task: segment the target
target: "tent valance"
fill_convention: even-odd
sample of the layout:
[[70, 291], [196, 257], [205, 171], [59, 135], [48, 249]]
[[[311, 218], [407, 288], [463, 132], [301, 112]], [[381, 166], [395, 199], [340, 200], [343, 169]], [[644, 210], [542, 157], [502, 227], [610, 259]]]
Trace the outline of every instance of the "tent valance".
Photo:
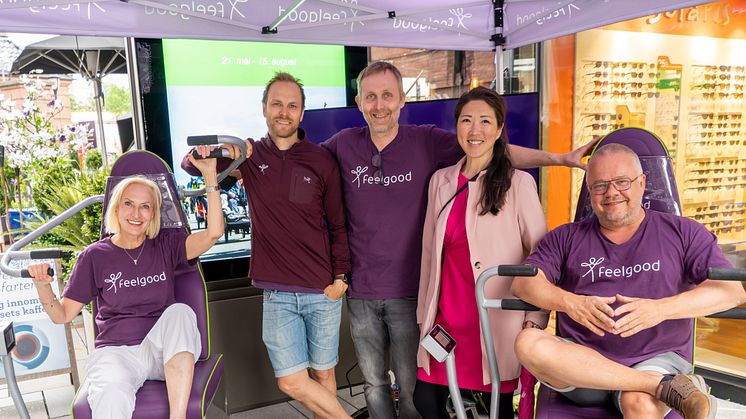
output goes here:
[[67, 35], [119, 36], [153, 38], [189, 38], [241, 40], [457, 50], [495, 50], [494, 34], [502, 32], [506, 41], [505, 47], [512, 48], [603, 25], [660, 12], [705, 3], [700, 0], [421, 0], [100, 0], [0, 0], [0, 28], [9, 32], [40, 32]]

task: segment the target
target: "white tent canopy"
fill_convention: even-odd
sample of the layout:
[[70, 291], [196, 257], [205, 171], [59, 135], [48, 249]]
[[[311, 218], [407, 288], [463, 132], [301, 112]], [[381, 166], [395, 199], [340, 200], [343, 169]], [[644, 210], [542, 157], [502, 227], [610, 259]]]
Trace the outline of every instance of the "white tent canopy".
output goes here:
[[704, 3], [700, 0], [411, 0], [83, 0], [73, 2], [66, 0], [0, 0], [0, 28], [9, 32], [38, 32], [73, 35], [117, 36], [155, 38], [186, 38], [243, 40], [460, 50], [492, 50], [496, 48], [497, 33], [502, 33], [507, 49], [615, 22]]

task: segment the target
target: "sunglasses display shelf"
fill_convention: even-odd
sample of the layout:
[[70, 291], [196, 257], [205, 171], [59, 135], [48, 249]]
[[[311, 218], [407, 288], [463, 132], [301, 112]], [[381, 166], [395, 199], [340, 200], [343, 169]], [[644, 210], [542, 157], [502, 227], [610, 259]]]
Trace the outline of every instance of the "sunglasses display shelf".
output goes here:
[[[575, 92], [575, 113], [573, 135], [573, 143], [576, 147], [599, 138], [616, 129], [631, 126], [645, 127], [647, 118], [655, 112], [655, 100], [659, 95], [656, 91], [656, 64], [652, 62], [582, 60], [576, 65]], [[573, 174], [573, 203], [577, 198], [578, 192], [582, 186], [582, 174]]]
[[744, 125], [744, 89], [746, 72], [742, 66], [711, 65], [693, 65], [691, 69], [691, 81], [689, 85], [689, 99], [683, 180], [679, 180], [684, 214], [702, 223], [722, 241], [745, 241], [746, 239], [746, 140]]

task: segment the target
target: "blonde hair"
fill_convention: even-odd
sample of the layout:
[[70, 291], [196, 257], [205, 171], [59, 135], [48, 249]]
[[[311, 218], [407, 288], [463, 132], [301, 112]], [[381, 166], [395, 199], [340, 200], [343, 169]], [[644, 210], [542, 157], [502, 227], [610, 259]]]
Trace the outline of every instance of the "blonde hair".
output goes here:
[[124, 192], [126, 188], [134, 184], [139, 184], [149, 188], [153, 197], [153, 215], [146, 230], [146, 234], [148, 238], [152, 239], [156, 237], [160, 231], [162, 196], [159, 186], [153, 181], [143, 176], [131, 176], [123, 180], [116, 185], [111, 192], [109, 203], [104, 219], [105, 229], [108, 233], [115, 234], [120, 233], [121, 227], [118, 218], [118, 210]]

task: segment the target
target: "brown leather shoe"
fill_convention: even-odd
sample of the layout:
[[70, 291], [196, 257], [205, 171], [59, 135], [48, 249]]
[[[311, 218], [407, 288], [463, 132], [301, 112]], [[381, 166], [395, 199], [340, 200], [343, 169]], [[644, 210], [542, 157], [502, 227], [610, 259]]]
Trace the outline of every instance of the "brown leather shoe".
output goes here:
[[717, 405], [715, 398], [707, 394], [707, 388], [703, 379], [700, 375], [668, 374], [663, 377], [656, 391], [656, 398], [664, 403], [682, 415], [686, 419], [713, 419], [716, 417]]

